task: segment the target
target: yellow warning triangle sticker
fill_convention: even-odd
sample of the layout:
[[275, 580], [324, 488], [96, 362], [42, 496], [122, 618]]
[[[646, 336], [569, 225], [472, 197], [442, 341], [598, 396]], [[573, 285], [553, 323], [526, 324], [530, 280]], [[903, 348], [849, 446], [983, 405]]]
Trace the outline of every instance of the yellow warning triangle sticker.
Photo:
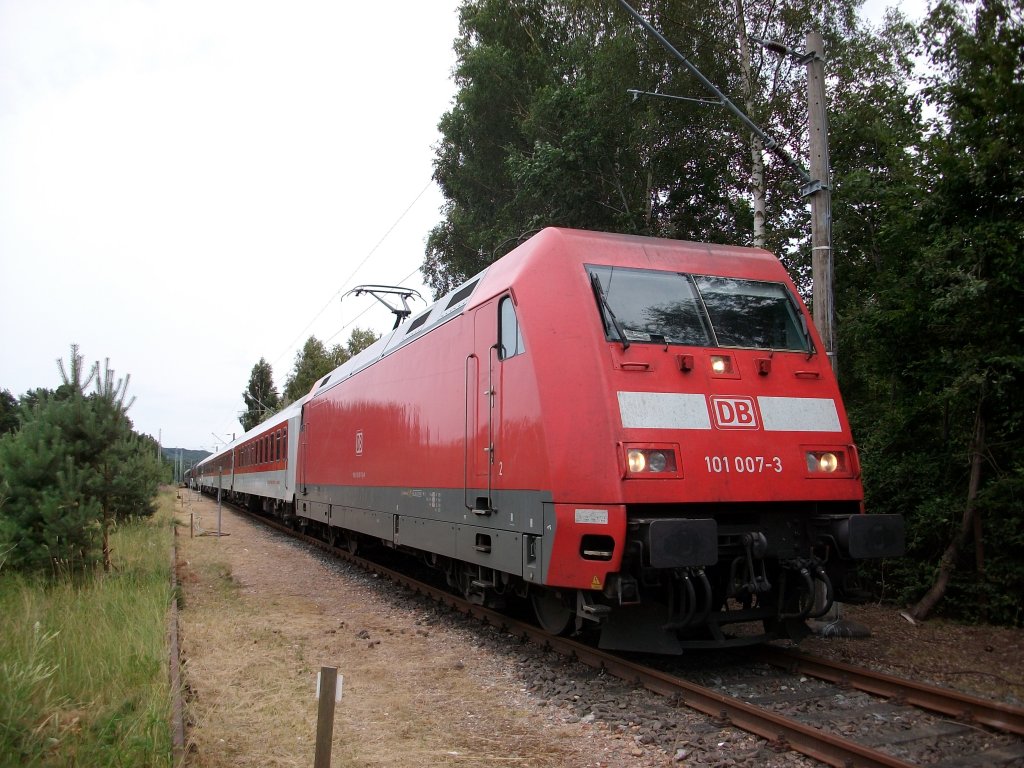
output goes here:
[[591, 587], [593, 589], [600, 589], [602, 585], [599, 577], [595, 575], [592, 580]]

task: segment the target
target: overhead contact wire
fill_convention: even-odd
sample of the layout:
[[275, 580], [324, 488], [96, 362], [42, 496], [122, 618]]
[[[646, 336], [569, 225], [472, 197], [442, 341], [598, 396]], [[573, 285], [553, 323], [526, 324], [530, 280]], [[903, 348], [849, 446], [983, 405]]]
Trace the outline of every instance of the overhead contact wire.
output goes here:
[[[434, 181], [431, 177], [413, 200], [346, 279], [338, 290], [333, 293], [323, 307], [312, 319], [287, 347], [287, 348], [274, 359], [271, 365], [275, 365], [290, 351], [295, 348], [296, 344], [332, 304], [362, 267], [377, 250], [416, 204]], [[409, 274], [402, 282], [409, 279], [417, 270]], [[341, 328], [338, 332], [347, 328], [349, 324]], [[366, 310], [363, 311], [356, 319], [364, 314]], [[331, 338], [332, 339], [339, 334], [335, 333]]]

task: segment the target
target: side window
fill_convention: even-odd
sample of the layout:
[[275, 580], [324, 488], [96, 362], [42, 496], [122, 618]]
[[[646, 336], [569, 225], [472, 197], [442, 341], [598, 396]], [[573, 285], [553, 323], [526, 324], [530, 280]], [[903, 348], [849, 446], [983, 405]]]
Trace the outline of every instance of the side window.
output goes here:
[[499, 343], [498, 358], [504, 360], [525, 353], [525, 344], [518, 321], [514, 305], [510, 297], [506, 297], [501, 300], [499, 307]]

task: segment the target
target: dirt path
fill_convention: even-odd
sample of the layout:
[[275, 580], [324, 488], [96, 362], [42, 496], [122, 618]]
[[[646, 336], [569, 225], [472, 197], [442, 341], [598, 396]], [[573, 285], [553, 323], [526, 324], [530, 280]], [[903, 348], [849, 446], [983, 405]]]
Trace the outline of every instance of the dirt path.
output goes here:
[[184, 596], [181, 634], [189, 699], [186, 703], [189, 766], [312, 766], [316, 722], [315, 677], [321, 665], [336, 666], [344, 677], [344, 697], [336, 712], [333, 766], [461, 766], [474, 765], [639, 767], [676, 764], [661, 751], [637, 745], [627, 734], [612, 733], [602, 724], [577, 722], [563, 709], [541, 706], [525, 692], [508, 656], [496, 655], [470, 633], [439, 624], [414, 601], [385, 599], [368, 586], [372, 578], [286, 540], [224, 508], [221, 529], [229, 535], [188, 537], [189, 512], [199, 520], [199, 527], [216, 532], [216, 504], [183, 491], [178, 514], [184, 525], [179, 540], [179, 574]]

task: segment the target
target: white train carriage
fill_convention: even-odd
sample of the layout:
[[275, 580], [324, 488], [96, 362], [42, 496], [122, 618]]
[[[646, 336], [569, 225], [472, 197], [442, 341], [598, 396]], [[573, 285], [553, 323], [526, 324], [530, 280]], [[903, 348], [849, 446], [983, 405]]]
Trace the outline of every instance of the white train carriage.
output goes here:
[[302, 398], [234, 440], [221, 450], [207, 458], [195, 468], [196, 481], [203, 492], [215, 496], [220, 491], [222, 497], [257, 511], [274, 514], [281, 517], [291, 514], [295, 495], [297, 458], [299, 448], [302, 406], [309, 396]]

